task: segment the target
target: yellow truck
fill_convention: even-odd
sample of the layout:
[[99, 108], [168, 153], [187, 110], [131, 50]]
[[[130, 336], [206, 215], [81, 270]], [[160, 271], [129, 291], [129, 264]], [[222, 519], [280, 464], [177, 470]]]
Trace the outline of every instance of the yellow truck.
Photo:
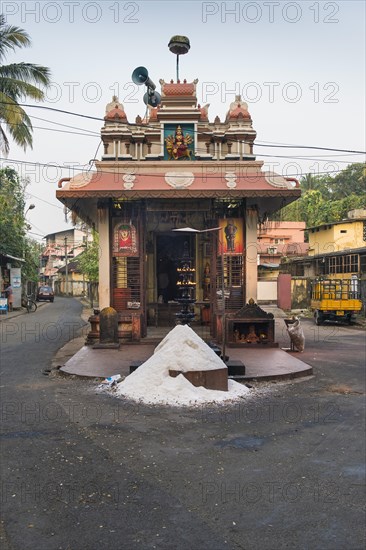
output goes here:
[[317, 279], [312, 283], [311, 308], [314, 312], [314, 316], [316, 325], [320, 325], [325, 321], [344, 321], [351, 325], [355, 314], [360, 313], [362, 309], [362, 302], [360, 299], [360, 288], [359, 279], [354, 277], [343, 279]]

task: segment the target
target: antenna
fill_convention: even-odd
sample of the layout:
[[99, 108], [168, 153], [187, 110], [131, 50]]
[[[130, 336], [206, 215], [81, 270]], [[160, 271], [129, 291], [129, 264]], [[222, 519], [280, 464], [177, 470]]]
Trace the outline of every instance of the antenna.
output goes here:
[[144, 94], [143, 99], [144, 103], [153, 107], [157, 107], [161, 101], [161, 97], [159, 93], [155, 91], [156, 86], [153, 81], [149, 78], [148, 71], [145, 67], [141, 66], [135, 69], [132, 74], [132, 81], [137, 85], [141, 85], [145, 84], [147, 88], [147, 92]]

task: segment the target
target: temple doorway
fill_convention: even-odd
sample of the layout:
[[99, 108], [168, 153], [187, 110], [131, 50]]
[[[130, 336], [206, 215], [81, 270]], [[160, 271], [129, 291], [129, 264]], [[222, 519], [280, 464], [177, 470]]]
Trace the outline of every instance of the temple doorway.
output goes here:
[[169, 234], [165, 233], [156, 235], [156, 271], [157, 279], [156, 283], [157, 287], [158, 302], [165, 304], [175, 301], [177, 297], [177, 270], [184, 253], [188, 252], [193, 261], [195, 255], [194, 244], [194, 240], [191, 235], [170, 232]]

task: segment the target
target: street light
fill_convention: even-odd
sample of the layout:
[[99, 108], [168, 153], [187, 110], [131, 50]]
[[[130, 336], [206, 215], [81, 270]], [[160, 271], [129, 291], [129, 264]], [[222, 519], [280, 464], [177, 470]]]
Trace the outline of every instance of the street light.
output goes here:
[[34, 204], [30, 204], [26, 211], [25, 210], [24, 217], [25, 217], [28, 211], [34, 209], [36, 206]]
[[[24, 227], [26, 231], [28, 231], [32, 228], [31, 227], [29, 223], [27, 223], [26, 216], [29, 210], [31, 210], [35, 208], [36, 207], [34, 204], [30, 204], [29, 206], [24, 213]], [[24, 235], [23, 252], [23, 258], [25, 254], [25, 237]]]
[[28, 231], [32, 228], [31, 227], [29, 223], [27, 223], [26, 216], [29, 210], [31, 210], [35, 208], [36, 206], [34, 204], [30, 204], [26, 211], [24, 213], [24, 225], [26, 230]]

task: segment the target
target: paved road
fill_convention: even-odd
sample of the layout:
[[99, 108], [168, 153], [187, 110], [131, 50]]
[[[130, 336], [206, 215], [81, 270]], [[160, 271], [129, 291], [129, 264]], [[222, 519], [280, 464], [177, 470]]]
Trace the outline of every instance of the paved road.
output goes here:
[[[363, 505], [364, 459], [364, 332], [354, 327], [314, 327], [312, 320], [304, 320], [307, 348], [300, 358], [314, 366], [315, 377], [291, 384], [268, 384], [249, 399], [231, 407], [190, 410], [148, 407], [129, 403], [95, 391], [96, 382], [43, 376], [42, 372], [62, 340], [49, 337], [42, 343], [20, 341], [21, 331], [4, 339], [2, 355], [2, 506], [3, 510], [2, 541], [4, 548], [17, 550], [141, 549], [215, 550], [228, 549], [337, 549], [357, 550], [364, 548]], [[79, 321], [80, 304], [71, 299], [60, 299], [30, 316], [23, 316], [16, 321], [34, 329], [34, 322], [51, 331], [53, 322], [62, 327], [59, 337], [66, 341], [65, 323]], [[281, 336], [283, 320], [279, 320], [277, 333], [281, 343], [288, 342], [286, 335]]]

